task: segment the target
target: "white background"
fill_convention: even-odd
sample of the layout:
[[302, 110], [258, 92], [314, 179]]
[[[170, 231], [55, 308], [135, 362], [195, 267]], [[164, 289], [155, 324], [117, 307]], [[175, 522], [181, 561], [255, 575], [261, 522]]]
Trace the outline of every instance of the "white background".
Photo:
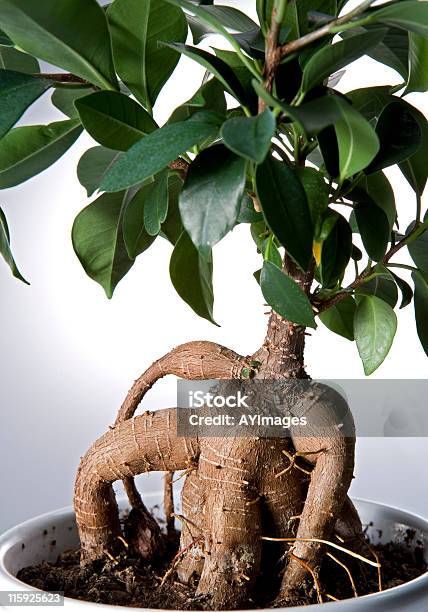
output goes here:
[[[24, 275], [32, 282], [28, 288], [11, 277], [6, 266], [0, 262], [1, 301], [0, 306], [1, 345], [0, 394], [2, 416], [0, 427], [0, 532], [24, 519], [71, 503], [73, 482], [80, 455], [113, 421], [117, 410], [130, 384], [152, 361], [180, 343], [194, 339], [208, 339], [222, 343], [244, 354], [251, 354], [263, 341], [266, 320], [261, 293], [251, 274], [261, 265], [246, 227], [236, 229], [215, 250], [215, 315], [222, 328], [217, 328], [200, 319], [177, 297], [167, 276], [171, 246], [161, 239], [140, 259], [116, 291], [113, 300], [108, 301], [99, 286], [86, 277], [72, 249], [70, 231], [74, 217], [87, 203], [85, 190], [78, 184], [75, 167], [80, 156], [93, 142], [83, 135], [67, 155], [50, 169], [22, 186], [0, 193], [0, 201], [9, 221], [15, 256]], [[425, 439], [362, 439], [358, 441], [356, 475], [351, 494], [397, 505], [427, 515], [428, 489], [426, 471], [428, 447]], [[306, 360], [312, 377], [359, 378], [364, 376], [355, 345], [330, 333], [321, 325], [314, 338], [309, 339]], [[374, 376], [381, 378], [426, 378], [427, 362], [416, 336], [412, 306], [399, 313], [399, 331], [389, 358]], [[192, 96], [204, 72], [189, 60], [182, 60], [174, 77], [167, 86], [155, 110], [158, 121], [166, 120], [172, 107]], [[395, 72], [364, 58], [350, 67], [340, 86], [343, 92], [361, 86], [400, 82]], [[403, 229], [414, 211], [414, 197], [403, 178], [395, 171], [388, 173], [396, 190]], [[160, 382], [145, 400], [146, 408], [174, 406], [175, 390], [174, 380]], [[24, 117], [23, 124], [43, 123], [64, 118], [50, 106], [46, 95]], [[223, 2], [254, 14], [255, 1], [227, 0]], [[427, 96], [416, 94], [408, 98], [420, 108], [427, 110]], [[146, 491], [157, 485], [158, 476], [140, 479]]]

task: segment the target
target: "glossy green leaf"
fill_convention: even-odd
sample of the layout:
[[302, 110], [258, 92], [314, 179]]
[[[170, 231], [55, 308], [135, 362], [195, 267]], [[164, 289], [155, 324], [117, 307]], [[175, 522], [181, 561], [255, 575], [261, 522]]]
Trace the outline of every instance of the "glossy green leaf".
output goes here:
[[303, 78], [301, 88], [302, 93], [306, 93], [310, 90], [324, 81], [327, 77], [340, 70], [352, 62], [366, 54], [380, 43], [386, 34], [386, 29], [379, 29], [361, 33], [334, 44], [323, 47], [312, 56], [306, 64], [303, 73]]
[[170, 174], [168, 182], [168, 211], [167, 216], [161, 228], [161, 235], [168, 240], [171, 244], [175, 245], [179, 239], [184, 230], [179, 210], [179, 198], [183, 183], [181, 179], [178, 175]]
[[18, 72], [6, 70], [0, 70], [0, 139], [6, 134], [20, 118], [30, 105], [42, 95], [51, 85], [49, 81]]
[[263, 241], [262, 250], [265, 262], [266, 260], [274, 264], [281, 269], [283, 261], [282, 256], [278, 248], [273, 241], [271, 236]]
[[315, 228], [314, 236], [316, 236], [321, 222], [321, 219], [328, 207], [329, 199], [329, 187], [321, 173], [314, 168], [306, 167], [304, 168], [296, 168], [296, 173], [302, 184], [306, 194], [311, 215], [313, 227]]
[[359, 301], [355, 315], [354, 322], [354, 330], [355, 338], [360, 356], [363, 363], [365, 375], [369, 376], [382, 364], [389, 352], [393, 342], [397, 328], [397, 318], [394, 311], [391, 306], [382, 300], [375, 296], [363, 296]]
[[158, 174], [155, 178], [154, 183], [152, 183], [150, 192], [146, 197], [144, 208], [144, 225], [147, 232], [150, 236], [155, 236], [159, 234], [162, 225], [166, 219], [168, 211], [168, 169]]
[[419, 148], [421, 141], [421, 132], [418, 123], [412, 113], [410, 105], [406, 104], [399, 100], [395, 100], [385, 106], [381, 113], [376, 125], [376, 133], [379, 139], [380, 145], [380, 150], [366, 171], [371, 172], [375, 172], [392, 165], [397, 164], [412, 156]]
[[0, 70], [8, 70], [30, 74], [40, 72], [40, 67], [37, 59], [10, 46], [0, 46]]
[[35, 126], [18, 127], [9, 132], [0, 142], [0, 189], [12, 187], [21, 183], [38, 174], [56, 162], [71, 146], [75, 142], [82, 130], [79, 122], [73, 120], [61, 121], [45, 126], [41, 125]]
[[428, 38], [412, 33], [409, 36], [409, 74], [406, 87], [406, 94], [413, 92], [424, 92], [428, 90]]
[[116, 287], [120, 280], [127, 274], [134, 262], [128, 255], [126, 250], [122, 232], [122, 224], [123, 212], [127, 202], [127, 194], [122, 192], [115, 194], [104, 194], [81, 211], [74, 221], [72, 232], [73, 247], [87, 275], [102, 286], [108, 298], [111, 298]]
[[228, 64], [218, 57], [204, 50], [184, 44], [171, 44], [166, 45], [169, 47], [197, 62], [210, 72], [222, 83], [225, 88], [237, 101], [245, 104], [246, 95], [241, 83], [233, 71]]
[[365, 248], [367, 253], [371, 259], [377, 262], [382, 260], [386, 252], [390, 238], [390, 227], [388, 219], [383, 209], [379, 207], [373, 199], [367, 194], [363, 192], [354, 192], [353, 196], [356, 203], [354, 210], [359, 231]]
[[[384, 211], [388, 219], [390, 232], [391, 232], [395, 223], [397, 215], [394, 192], [389, 181], [383, 172], [380, 171], [363, 177], [358, 186], [364, 190], [376, 204], [380, 208]], [[352, 200], [352, 194], [350, 196]]]
[[418, 337], [425, 352], [428, 357], [428, 281], [426, 276], [419, 272], [414, 271], [412, 276], [415, 286], [414, 302], [415, 308], [415, 314]]
[[197, 315], [217, 325], [213, 318], [213, 309], [214, 299], [212, 283], [212, 278], [213, 270], [211, 253], [203, 254], [197, 250], [187, 233], [183, 232], [178, 241], [171, 256], [170, 267], [170, 274], [171, 280], [175, 289], [179, 295], [192, 309]]
[[414, 109], [413, 114], [417, 121], [421, 132], [421, 143], [418, 150], [410, 157], [399, 165], [401, 171], [416, 193], [422, 195], [425, 189], [428, 178], [428, 165], [426, 162], [428, 154], [428, 122], [424, 115], [419, 112], [416, 113]]
[[[258, 25], [244, 13], [236, 8], [230, 6], [216, 5], [204, 6], [203, 10], [207, 17], [211, 16], [229, 30], [242, 33], [256, 30]], [[193, 17], [189, 16], [188, 19], [190, 27], [192, 31], [193, 39], [193, 43], [197, 45], [208, 35], [216, 32], [216, 28], [206, 22], [202, 22], [198, 17]]]
[[75, 102], [80, 98], [87, 96], [91, 90], [86, 87], [75, 87], [71, 88], [59, 88], [54, 91], [51, 98], [52, 103], [58, 110], [71, 119], [75, 119], [79, 117], [79, 114], [75, 105]]
[[109, 8], [107, 13], [112, 35], [114, 61], [117, 72], [120, 77], [140, 102], [149, 109], [153, 106], [162, 88], [173, 72], [178, 62], [179, 58], [174, 51], [158, 43], [163, 42], [185, 42], [187, 34], [187, 22], [182, 10], [161, 0], [115, 0]]
[[349, 224], [344, 217], [335, 211], [329, 211], [322, 224], [319, 239], [322, 243], [321, 256], [321, 260], [318, 269], [319, 279], [324, 288], [333, 288], [342, 281], [347, 266], [350, 260], [352, 252], [352, 232]]
[[266, 301], [273, 309], [276, 312], [290, 322], [309, 327], [316, 328], [312, 307], [307, 296], [294, 280], [286, 274], [278, 267], [270, 261], [265, 261], [261, 272], [260, 283], [263, 295]]
[[179, 203], [182, 220], [185, 228], [197, 248], [202, 251], [209, 250], [234, 227], [237, 221], [246, 180], [246, 161], [227, 150], [222, 144], [207, 149], [200, 154], [191, 165], [181, 194]]
[[106, 147], [96, 146], [86, 151], [80, 159], [77, 168], [77, 175], [80, 183], [87, 191], [88, 197], [92, 196], [99, 187], [104, 178], [117, 159], [121, 156], [121, 152], [105, 148]]
[[268, 106], [273, 108], [278, 107], [282, 109], [285, 116], [298, 123], [304, 132], [309, 136], [313, 136], [325, 128], [334, 124], [341, 118], [341, 109], [340, 102], [337, 96], [333, 95], [322, 96], [299, 106], [298, 107], [286, 104], [276, 99], [263, 88], [263, 86], [256, 81], [252, 79], [252, 85], [258, 96], [264, 100]]
[[400, 305], [400, 309], [404, 308], [410, 304], [413, 298], [413, 291], [409, 284], [400, 277], [395, 274], [392, 270], [389, 270], [397, 285], [401, 292], [402, 300]]
[[254, 206], [254, 202], [252, 198], [248, 194], [244, 194], [244, 195], [241, 201], [239, 214], [238, 215], [237, 223], [256, 223], [263, 220], [263, 217], [261, 213], [256, 211]]
[[266, 157], [271, 147], [271, 141], [275, 133], [276, 125], [276, 121], [272, 112], [267, 109], [256, 117], [243, 117], [231, 118], [223, 124], [221, 135], [226, 146], [232, 151], [238, 155], [258, 164], [262, 163]]
[[375, 277], [361, 284], [356, 292], [360, 295], [371, 295], [375, 296], [389, 304], [393, 308], [395, 307], [398, 301], [398, 288], [393, 276], [389, 272], [387, 269], [380, 265], [375, 267]]
[[356, 305], [354, 299], [350, 296], [347, 297], [320, 314], [319, 317], [323, 324], [331, 331], [351, 341], [354, 341], [354, 318], [356, 310]]
[[296, 173], [287, 165], [269, 156], [257, 169], [256, 178], [256, 186], [258, 198], [260, 202], [264, 216], [270, 228], [287, 251], [300, 267], [304, 270], [308, 270], [312, 257], [313, 227], [308, 202], [305, 191]]
[[99, 143], [107, 148], [125, 151], [147, 134], [154, 131], [158, 126], [151, 116], [135, 101], [121, 93], [108, 91], [102, 91], [77, 99], [75, 104], [83, 125], [88, 133]]
[[3, 258], [9, 267], [14, 277], [20, 280], [26, 284], [29, 284], [22, 275], [19, 270], [17, 266], [11, 250], [10, 243], [10, 237], [9, 230], [6, 217], [2, 209], [0, 207], [0, 254]]
[[110, 37], [105, 13], [95, 0], [45, 0], [36, 2], [25, 0], [0, 0], [1, 25], [3, 29], [16, 45], [28, 53], [79, 76], [104, 89], [117, 88], [117, 82], [112, 61]]
[[428, 277], [428, 232], [426, 231], [414, 240], [408, 244], [408, 250], [411, 256], [417, 267], [421, 270], [424, 275]]
[[155, 236], [151, 236], [147, 231], [145, 227], [145, 208], [147, 203], [152, 196], [153, 182], [141, 187], [136, 193], [133, 189], [133, 194], [128, 198], [123, 213], [123, 236], [126, 249], [130, 258], [134, 259], [148, 249], [155, 240]]
[[161, 171], [182, 154], [194, 146], [202, 143], [218, 132], [219, 127], [217, 118], [205, 112], [200, 112], [186, 121], [167, 125], [153, 132], [135, 144], [115, 162], [102, 181], [100, 189], [109, 192], [119, 191], [142, 182]]
[[406, 0], [398, 2], [392, 3], [371, 13], [370, 22], [382, 23], [387, 25], [404, 29], [422, 36], [428, 37], [428, 12], [424, 3], [417, 0]]
[[223, 85], [215, 78], [211, 78], [201, 86], [194, 96], [176, 109], [174, 111], [168, 121], [168, 123], [173, 123], [186, 120], [199, 111], [204, 110], [212, 111], [216, 112], [220, 115], [226, 116], [227, 106]]
[[367, 167], [379, 151], [380, 143], [375, 131], [364, 117], [350, 105], [343, 103], [341, 104], [342, 118], [334, 124], [338, 143], [340, 181], [342, 182], [347, 178], [351, 177]]

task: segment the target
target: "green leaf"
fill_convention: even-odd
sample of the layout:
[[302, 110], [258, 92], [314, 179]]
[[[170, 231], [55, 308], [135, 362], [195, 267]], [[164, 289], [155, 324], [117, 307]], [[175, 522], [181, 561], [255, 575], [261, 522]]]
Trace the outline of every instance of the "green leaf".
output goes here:
[[194, 245], [203, 252], [210, 249], [226, 235], [236, 225], [246, 181], [246, 161], [230, 152], [222, 144], [207, 149], [200, 154], [191, 165], [179, 201], [181, 217], [185, 228], [191, 238]]
[[386, 252], [390, 238], [390, 225], [387, 217], [383, 209], [377, 206], [376, 202], [367, 194], [362, 191], [354, 191], [353, 198], [356, 203], [354, 210], [359, 231], [365, 248], [367, 253], [371, 259], [377, 262], [382, 260]]
[[28, 0], [0, 0], [1, 26], [18, 47], [30, 54], [83, 78], [105, 90], [118, 87], [112, 60], [110, 38], [105, 13], [95, 0], [43, 0], [43, 2], [28, 2]]
[[304, 68], [301, 89], [302, 94], [306, 94], [307, 92], [323, 82], [327, 77], [340, 70], [349, 64], [367, 53], [382, 41], [386, 33], [386, 29], [379, 29], [372, 31], [361, 33], [331, 45], [323, 47], [312, 56], [306, 64]]
[[162, 225], [166, 219], [168, 211], [168, 170], [160, 173], [155, 177], [154, 183], [152, 183], [150, 193], [147, 195], [144, 207], [144, 225], [148, 234], [151, 236], [155, 236], [159, 234]]
[[409, 33], [409, 73], [405, 93], [407, 94], [413, 92], [424, 92], [428, 90], [428, 39], [413, 33]]
[[318, 270], [321, 284], [327, 288], [334, 288], [338, 283], [342, 281], [345, 271], [351, 257], [352, 251], [352, 232], [348, 222], [344, 217], [335, 211], [329, 210], [322, 224], [319, 239], [322, 244], [321, 259]]
[[226, 116], [227, 106], [223, 86], [216, 78], [212, 78], [203, 84], [192, 98], [174, 110], [167, 123], [173, 123], [186, 120], [199, 111], [204, 110], [214, 111], [220, 115]]
[[410, 304], [413, 298], [413, 291], [408, 283], [402, 279], [389, 269], [390, 273], [394, 279], [397, 285], [401, 292], [402, 296], [402, 300], [400, 305], [400, 309], [404, 308]]
[[127, 252], [130, 258], [134, 259], [148, 249], [154, 241], [155, 237], [148, 234], [146, 230], [144, 221], [146, 204], [152, 196], [154, 183], [151, 183], [139, 189], [133, 196], [129, 197], [123, 212], [123, 236]]
[[108, 298], [111, 298], [118, 283], [125, 276], [132, 266], [134, 262], [128, 255], [126, 250], [122, 232], [122, 223], [123, 211], [126, 204], [127, 194], [122, 192], [115, 194], [104, 194], [81, 211], [74, 221], [72, 232], [73, 247], [87, 275], [102, 286]]
[[181, 178], [177, 175], [173, 174], [169, 176], [168, 187], [168, 211], [166, 219], [162, 225], [161, 231], [161, 235], [168, 240], [171, 244], [175, 245], [184, 231], [179, 210], [179, 197], [183, 184]]
[[9, 132], [0, 142], [0, 189], [13, 187], [38, 174], [56, 162], [71, 146], [75, 142], [82, 130], [80, 125], [76, 120], [59, 121], [46, 126], [41, 125], [35, 126], [18, 127]]
[[254, 202], [252, 198], [248, 195], [244, 194], [240, 205], [240, 209], [237, 221], [239, 223], [256, 223], [263, 220], [262, 214], [256, 211], [254, 206]]
[[331, 331], [351, 341], [354, 341], [354, 318], [356, 310], [356, 305], [354, 299], [350, 296], [347, 297], [320, 314], [319, 317], [323, 324]]
[[59, 88], [54, 91], [51, 98], [52, 103], [58, 110], [71, 119], [75, 119], [79, 117], [79, 114], [75, 105], [75, 103], [78, 99], [88, 95], [89, 89], [86, 87], [74, 87], [70, 88]]
[[414, 240], [408, 244], [408, 250], [412, 259], [421, 272], [428, 277], [428, 232], [426, 231], [423, 233]]
[[270, 149], [272, 139], [275, 133], [276, 123], [273, 113], [268, 108], [256, 117], [239, 117], [230, 119], [223, 124], [221, 135], [226, 146], [232, 151], [238, 155], [258, 164], [262, 163], [266, 157]]
[[40, 72], [39, 62], [35, 58], [12, 47], [8, 46], [0, 46], [0, 70], [8, 70], [30, 74]]
[[10, 246], [10, 238], [8, 226], [6, 218], [4, 212], [0, 207], [0, 253], [9, 267], [14, 277], [20, 280], [26, 284], [29, 284], [21, 274], [17, 266], [12, 253]]
[[255, 80], [252, 80], [252, 85], [258, 96], [264, 100], [269, 107], [282, 109], [286, 117], [288, 117], [299, 124], [303, 131], [309, 136], [313, 136], [325, 128], [334, 124], [341, 118], [341, 107], [338, 97], [334, 95], [328, 95], [320, 97], [298, 107], [286, 104], [276, 99], [264, 89], [262, 85]]
[[140, 102], [148, 109], [152, 108], [161, 90], [173, 72], [178, 62], [179, 58], [172, 50], [164, 46], [160, 46], [159, 42], [185, 42], [187, 34], [187, 23], [183, 12], [180, 8], [172, 6], [162, 0], [115, 0], [109, 8], [107, 14], [112, 35], [114, 61], [117, 72], [120, 77]]
[[338, 143], [340, 182], [356, 174], [367, 167], [377, 154], [380, 146], [378, 138], [374, 130], [365, 118], [349, 104], [341, 103], [342, 117], [335, 125], [335, 129]]
[[201, 49], [187, 45], [177, 43], [175, 44], [168, 44], [167, 46], [188, 57], [199, 63], [216, 77], [223, 85], [228, 92], [239, 102], [245, 104], [246, 98], [245, 92], [240, 82], [232, 69], [228, 65], [228, 64], [218, 57]]
[[[389, 181], [383, 172], [379, 171], [363, 177], [358, 184], [370, 197], [376, 204], [380, 208], [384, 211], [388, 219], [390, 232], [391, 232], [395, 223], [397, 215], [394, 192]], [[350, 197], [352, 200], [352, 193]]]
[[135, 144], [115, 162], [104, 178], [100, 186], [101, 190], [109, 192], [119, 191], [142, 182], [166, 168], [169, 164], [194, 146], [202, 143], [217, 133], [219, 128], [217, 118], [206, 112], [200, 112], [186, 121], [167, 125], [153, 132]]
[[321, 219], [328, 208], [329, 198], [329, 187], [324, 178], [322, 173], [313, 168], [306, 167], [304, 168], [296, 168], [296, 173], [302, 184], [306, 194], [311, 215], [313, 227], [315, 228], [315, 237], [317, 234], [317, 229], [319, 230]]
[[158, 126], [151, 116], [135, 101], [121, 93], [108, 91], [101, 91], [78, 99], [75, 104], [84, 127], [95, 140], [107, 148], [125, 151], [147, 134], [156, 130]]
[[175, 289], [179, 295], [192, 309], [197, 315], [217, 325], [213, 318], [213, 309], [214, 299], [212, 283], [212, 275], [213, 273], [211, 253], [203, 254], [197, 250], [187, 233], [183, 232], [178, 241], [171, 256], [170, 267], [170, 272], [171, 280]]
[[410, 31], [428, 38], [428, 11], [423, 1], [413, 0], [407, 1], [402, 1], [390, 4], [373, 12], [368, 20], [372, 22], [378, 22]]
[[[257, 28], [257, 24], [253, 21], [244, 13], [233, 7], [219, 5], [213, 6], [204, 6], [203, 10], [206, 17], [210, 16], [230, 30], [241, 33], [253, 31]], [[188, 20], [193, 36], [193, 42], [196, 46], [208, 35], [217, 31], [217, 29], [210, 25], [206, 21], [202, 22], [198, 17], [190, 17], [189, 15]]]
[[379, 265], [375, 267], [375, 277], [365, 282], [357, 289], [357, 293], [361, 295], [373, 295], [381, 299], [387, 303], [393, 308], [395, 307], [398, 301], [398, 289], [393, 276], [384, 266]]
[[267, 303], [279, 314], [287, 320], [293, 323], [309, 327], [316, 328], [312, 307], [307, 296], [294, 280], [286, 274], [278, 267], [270, 261], [265, 261], [261, 272], [260, 283], [263, 295]]
[[410, 157], [399, 165], [401, 171], [409, 183], [417, 194], [422, 195], [425, 189], [428, 178], [428, 165], [426, 162], [428, 154], [428, 122], [422, 113], [415, 113], [415, 108], [413, 114], [418, 122], [421, 133], [421, 143], [419, 149]]
[[354, 322], [354, 332], [357, 345], [360, 356], [363, 363], [365, 375], [369, 376], [382, 364], [389, 352], [393, 342], [397, 328], [397, 318], [394, 311], [389, 304], [375, 296], [364, 296], [359, 301], [355, 315]]
[[416, 323], [418, 336], [425, 352], [428, 355], [428, 279], [421, 273], [416, 271], [411, 274], [415, 285], [415, 294], [414, 299]]
[[305, 191], [296, 173], [287, 165], [269, 156], [257, 169], [256, 176], [256, 184], [257, 194], [266, 220], [270, 228], [289, 254], [304, 271], [308, 270], [312, 257], [313, 230], [310, 210]]
[[80, 183], [87, 191], [88, 197], [92, 196], [99, 187], [104, 178], [117, 159], [121, 156], [121, 152], [105, 148], [100, 146], [96, 146], [86, 151], [80, 159], [77, 168], [77, 175]]
[[6, 134], [20, 118], [30, 105], [42, 95], [51, 85], [49, 81], [33, 77], [29, 75], [7, 70], [0, 70], [0, 139]]
[[366, 172], [375, 172], [392, 165], [397, 164], [412, 156], [418, 149], [421, 143], [421, 132], [418, 124], [411, 110], [411, 106], [399, 100], [394, 100], [385, 106], [381, 113], [376, 126], [376, 133], [380, 142], [380, 150], [368, 168]]

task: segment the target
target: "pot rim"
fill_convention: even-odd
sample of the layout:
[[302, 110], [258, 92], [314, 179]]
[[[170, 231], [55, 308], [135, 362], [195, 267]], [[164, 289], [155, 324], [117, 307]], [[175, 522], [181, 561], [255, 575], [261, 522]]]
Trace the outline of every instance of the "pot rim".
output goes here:
[[[0, 572], [10, 581], [21, 587], [21, 590], [44, 592], [21, 581], [4, 566], [4, 555], [11, 545], [20, 541], [21, 537], [16, 533], [24, 528], [34, 529], [45, 525], [46, 521], [61, 517], [67, 514], [75, 515], [72, 506], [68, 506], [42, 514], [27, 520], [9, 529], [0, 536]], [[360, 607], [364, 609], [365, 603], [384, 600], [386, 604], [392, 598], [396, 595], [401, 597], [413, 593], [428, 589], [428, 571], [416, 578], [397, 586], [379, 592], [339, 601], [333, 601], [320, 604], [312, 604], [306, 607], [317, 612], [321, 610], [332, 610], [334, 606], [346, 603], [349, 609]], [[413, 525], [419, 523], [416, 528], [428, 531], [428, 520], [420, 515], [397, 507], [363, 498], [356, 497], [352, 500], [358, 504], [364, 504], [385, 512], [397, 513], [401, 515], [400, 523]], [[97, 606], [100, 610], [104, 609], [134, 610], [144, 610], [148, 612], [177, 612], [177, 610], [146, 608], [130, 608], [126, 606], [122, 606], [83, 601], [68, 597], [64, 597], [65, 602], [69, 602], [76, 606]], [[276, 612], [297, 612], [304, 607], [277, 608]], [[160, 493], [152, 492], [145, 495], [146, 500], [158, 498]], [[272, 608], [258, 609], [258, 612], [272, 612]], [[238, 610], [234, 612], [248, 612], [248, 610]], [[122, 500], [118, 499], [119, 505]]]

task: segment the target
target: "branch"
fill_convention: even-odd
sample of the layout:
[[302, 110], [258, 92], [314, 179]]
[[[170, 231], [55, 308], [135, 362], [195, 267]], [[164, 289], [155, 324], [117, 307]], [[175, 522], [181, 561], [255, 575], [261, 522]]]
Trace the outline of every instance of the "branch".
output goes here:
[[[366, 281], [371, 274], [373, 270], [372, 268], [364, 270], [346, 289], [341, 291], [327, 300], [322, 302], [315, 302], [314, 304], [317, 308], [319, 313], [323, 312], [340, 302], [348, 296], [351, 291], [357, 288]], [[405, 237], [396, 244], [392, 246], [381, 261], [382, 265], [387, 266], [393, 256], [405, 246], [412, 242], [421, 235], [428, 229], [428, 220], [426, 222], [416, 227]]]
[[306, 46], [328, 35], [336, 33], [342, 29], [342, 26], [347, 24], [353, 20], [361, 14], [373, 4], [375, 0], [366, 0], [353, 10], [343, 16], [329, 22], [322, 27], [300, 38], [285, 44], [278, 49], [279, 62], [286, 56], [297, 51]]
[[32, 76], [35, 77], [53, 81], [59, 83], [73, 84], [86, 86], [91, 87], [95, 87], [88, 81], [82, 78], [77, 76], [70, 73], [33, 73]]

